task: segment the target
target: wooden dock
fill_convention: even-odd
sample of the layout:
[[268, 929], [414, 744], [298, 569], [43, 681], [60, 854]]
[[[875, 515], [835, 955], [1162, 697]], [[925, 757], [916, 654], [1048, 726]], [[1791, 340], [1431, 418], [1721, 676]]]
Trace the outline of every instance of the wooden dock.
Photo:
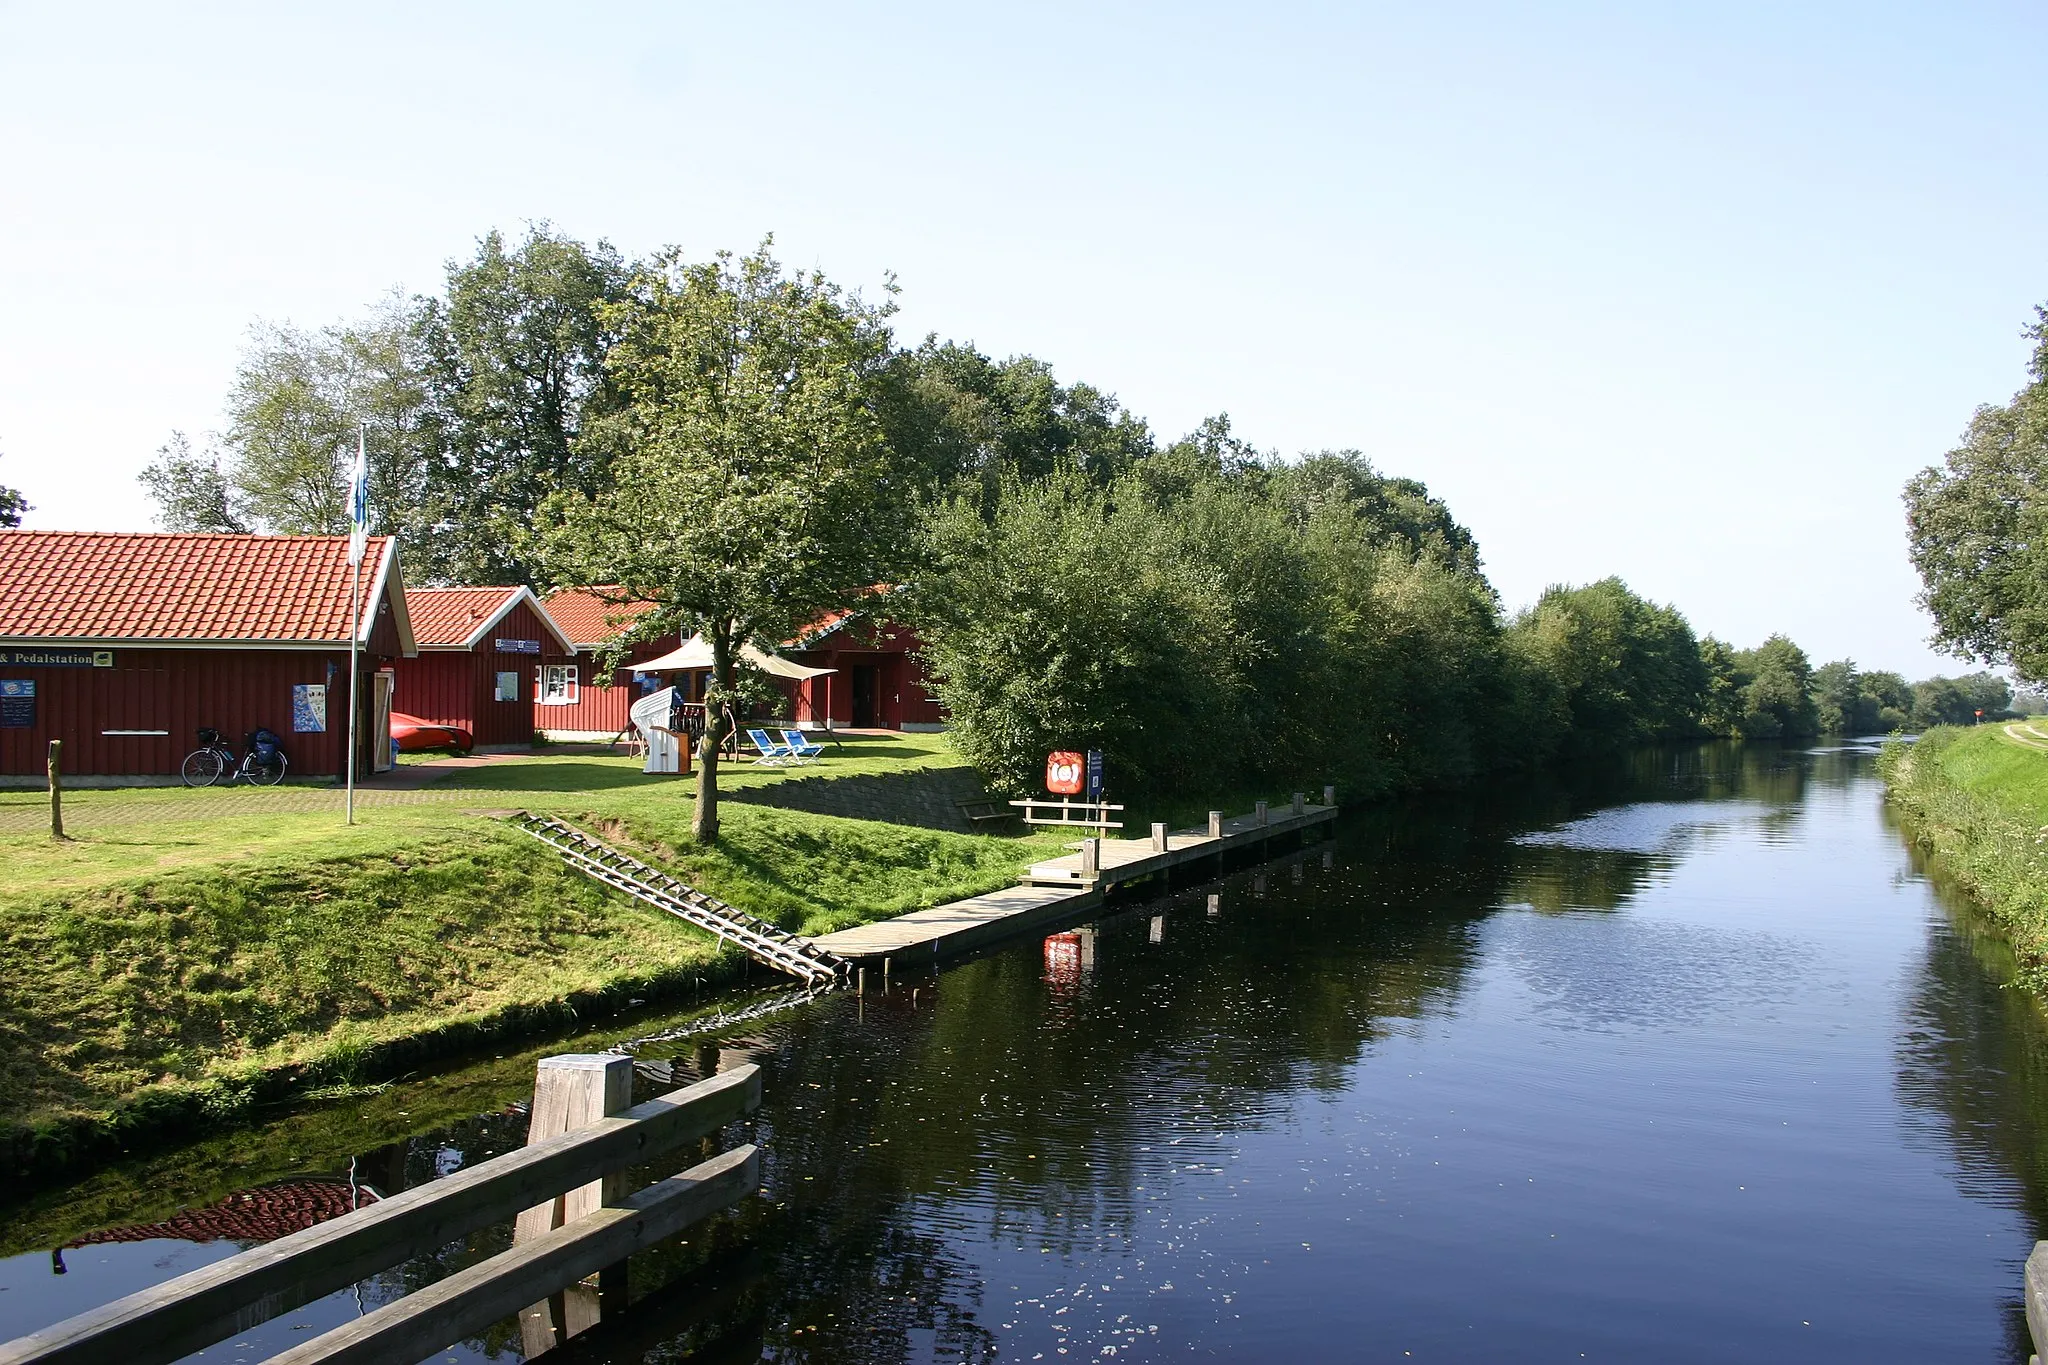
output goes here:
[[[1150, 838], [1088, 840], [1073, 854], [1031, 865], [1015, 887], [821, 936], [813, 941], [816, 947], [859, 964], [894, 958], [906, 964], [963, 954], [1013, 935], [1073, 920], [1100, 906], [1116, 885], [1153, 877], [1168, 879], [1176, 868], [1218, 865], [1224, 857], [1253, 852], [1277, 837], [1293, 837], [1338, 817], [1336, 805], [1302, 803], [1298, 809], [1291, 806], [1219, 820], [1214, 829], [1155, 830]], [[1096, 844], [1091, 868], [1087, 843]]]

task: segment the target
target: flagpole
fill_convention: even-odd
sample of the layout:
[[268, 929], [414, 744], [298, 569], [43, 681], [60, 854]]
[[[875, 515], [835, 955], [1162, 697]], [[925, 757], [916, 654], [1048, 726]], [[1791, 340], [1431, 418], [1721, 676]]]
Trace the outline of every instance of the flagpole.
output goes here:
[[365, 550], [366, 430], [359, 425], [359, 446], [351, 481], [351, 529], [350, 560], [352, 565], [349, 706], [345, 790], [345, 820], [352, 826], [356, 771], [360, 673], [358, 659], [360, 633], [362, 560]]

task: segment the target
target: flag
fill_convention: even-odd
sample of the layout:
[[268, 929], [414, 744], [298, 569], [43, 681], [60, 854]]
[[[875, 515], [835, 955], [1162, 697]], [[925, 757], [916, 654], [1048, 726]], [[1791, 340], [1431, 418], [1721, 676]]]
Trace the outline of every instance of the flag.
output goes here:
[[368, 477], [365, 432], [359, 427], [358, 449], [350, 473], [350, 508], [351, 526], [349, 561], [351, 566], [359, 566], [364, 556], [368, 525]]

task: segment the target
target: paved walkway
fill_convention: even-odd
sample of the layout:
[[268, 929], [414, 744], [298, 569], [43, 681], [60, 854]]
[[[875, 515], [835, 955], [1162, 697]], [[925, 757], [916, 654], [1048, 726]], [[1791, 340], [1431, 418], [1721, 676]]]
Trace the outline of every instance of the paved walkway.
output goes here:
[[[198, 790], [177, 787], [81, 788], [66, 792], [65, 828], [79, 832], [162, 822], [203, 821], [244, 815], [343, 812], [346, 793], [336, 786], [289, 785], [267, 788], [239, 785]], [[503, 804], [498, 793], [464, 789], [440, 790], [433, 785], [453, 774], [525, 755], [489, 754], [438, 759], [418, 764], [405, 764], [358, 785], [356, 800], [360, 807], [434, 804], [466, 801], [479, 804]], [[47, 793], [36, 789], [0, 789], [0, 834], [34, 833], [48, 828]]]

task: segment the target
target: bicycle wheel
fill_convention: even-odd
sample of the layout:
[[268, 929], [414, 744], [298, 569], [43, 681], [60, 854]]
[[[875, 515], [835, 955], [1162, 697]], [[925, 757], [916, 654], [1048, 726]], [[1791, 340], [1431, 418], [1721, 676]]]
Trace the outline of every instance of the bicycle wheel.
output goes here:
[[247, 777], [250, 782], [257, 785], [272, 786], [281, 782], [285, 776], [287, 761], [283, 753], [278, 753], [267, 762], [253, 758], [248, 762]]
[[189, 754], [183, 762], [182, 775], [185, 785], [193, 787], [210, 786], [218, 780], [226, 768], [219, 751], [209, 748], [203, 748]]

